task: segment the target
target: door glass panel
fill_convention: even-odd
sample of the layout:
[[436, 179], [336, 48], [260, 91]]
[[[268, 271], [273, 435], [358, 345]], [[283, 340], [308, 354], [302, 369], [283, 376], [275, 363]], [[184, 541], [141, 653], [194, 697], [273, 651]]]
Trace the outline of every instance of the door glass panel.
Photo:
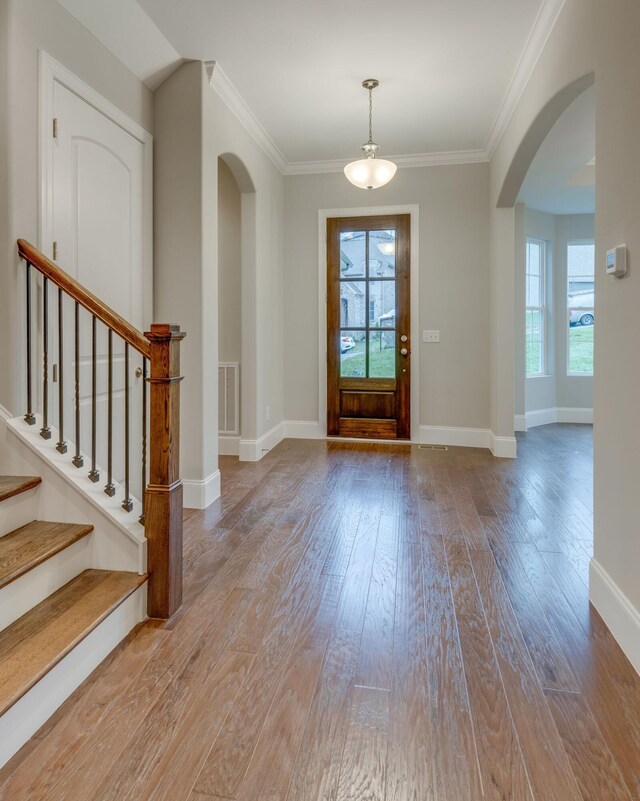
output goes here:
[[366, 377], [366, 335], [364, 331], [340, 330], [340, 353], [341, 377]]
[[342, 280], [340, 283], [340, 315], [341, 327], [346, 328], [351, 327], [362, 328], [366, 327], [366, 281], [354, 281]]
[[368, 315], [370, 328], [395, 328], [395, 303], [396, 299], [395, 294], [395, 281], [372, 281], [369, 282], [369, 298]]
[[385, 230], [383, 231], [371, 231], [369, 234], [369, 277], [373, 279], [380, 277], [395, 277], [396, 245], [396, 234], [395, 230]]
[[366, 257], [366, 232], [362, 231], [358, 232], [341, 232], [340, 237], [340, 279], [351, 278], [365, 277]]
[[395, 361], [396, 345], [396, 331], [369, 332], [369, 378], [396, 378], [396, 365]]

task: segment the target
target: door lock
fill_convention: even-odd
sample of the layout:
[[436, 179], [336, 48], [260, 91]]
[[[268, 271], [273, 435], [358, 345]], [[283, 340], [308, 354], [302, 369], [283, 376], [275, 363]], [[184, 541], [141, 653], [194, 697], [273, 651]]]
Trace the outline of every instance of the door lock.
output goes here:
[[402, 335], [400, 339], [401, 339], [401, 342], [406, 343], [408, 339], [407, 335]]
[[401, 348], [400, 350], [400, 354], [403, 356], [407, 356], [408, 352], [407, 348]]

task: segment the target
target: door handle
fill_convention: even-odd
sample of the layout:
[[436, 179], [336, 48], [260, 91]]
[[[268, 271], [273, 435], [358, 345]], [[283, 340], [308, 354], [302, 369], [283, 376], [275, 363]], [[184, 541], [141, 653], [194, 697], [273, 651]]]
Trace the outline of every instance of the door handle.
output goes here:
[[404, 347], [400, 349], [400, 354], [403, 356], [407, 356], [408, 352], [407, 348], [404, 348]]

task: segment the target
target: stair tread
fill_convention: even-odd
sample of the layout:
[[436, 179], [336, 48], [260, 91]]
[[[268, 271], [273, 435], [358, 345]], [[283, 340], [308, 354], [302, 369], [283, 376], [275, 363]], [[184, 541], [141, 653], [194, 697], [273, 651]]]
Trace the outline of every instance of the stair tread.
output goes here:
[[24, 695], [131, 594], [146, 581], [146, 576], [128, 572], [91, 570], [83, 572], [66, 585], [43, 601], [0, 633], [0, 717]]
[[90, 524], [76, 524], [42, 521], [34, 521], [0, 538], [0, 589], [91, 532], [94, 526]]
[[35, 476], [14, 476], [2, 475], [0, 478], [0, 502], [33, 488], [39, 485], [42, 481], [41, 477]]

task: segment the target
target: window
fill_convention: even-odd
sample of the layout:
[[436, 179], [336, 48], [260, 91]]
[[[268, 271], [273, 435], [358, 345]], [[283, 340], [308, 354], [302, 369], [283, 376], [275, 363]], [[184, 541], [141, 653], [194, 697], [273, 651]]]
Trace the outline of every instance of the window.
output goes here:
[[593, 375], [594, 329], [595, 246], [593, 241], [569, 243], [567, 247], [567, 300], [568, 326], [567, 371], [569, 375]]
[[545, 330], [546, 322], [545, 315], [546, 311], [545, 292], [546, 245], [543, 240], [527, 238], [526, 247], [526, 372], [527, 376], [545, 375], [545, 355], [546, 343]]

